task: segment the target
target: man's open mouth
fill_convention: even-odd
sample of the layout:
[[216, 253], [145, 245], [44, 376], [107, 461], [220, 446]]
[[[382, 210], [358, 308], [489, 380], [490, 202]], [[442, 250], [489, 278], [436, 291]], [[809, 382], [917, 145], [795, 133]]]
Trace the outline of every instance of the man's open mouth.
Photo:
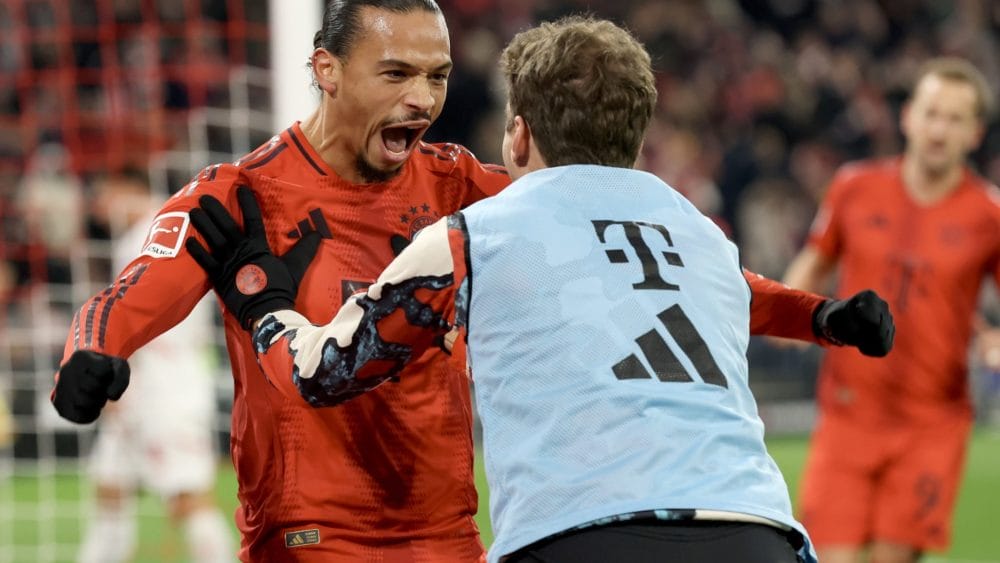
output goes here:
[[386, 127], [381, 130], [382, 141], [387, 151], [390, 155], [401, 156], [406, 155], [420, 138], [429, 125], [426, 121], [414, 121]]

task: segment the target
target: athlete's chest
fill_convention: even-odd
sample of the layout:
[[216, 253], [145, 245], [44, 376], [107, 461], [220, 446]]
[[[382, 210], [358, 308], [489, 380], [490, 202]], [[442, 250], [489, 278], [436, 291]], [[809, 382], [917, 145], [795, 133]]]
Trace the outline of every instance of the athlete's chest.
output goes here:
[[875, 271], [899, 270], [914, 275], [932, 276], [938, 285], [964, 284], [967, 279], [980, 277], [1000, 246], [1000, 226], [985, 206], [977, 205], [977, 200], [967, 197], [957, 197], [929, 206], [921, 206], [891, 194], [874, 194], [871, 198], [856, 197], [844, 206], [842, 220], [845, 236], [845, 253], [853, 258], [854, 265]]
[[462, 198], [452, 185], [419, 184], [412, 186], [371, 190], [359, 189], [340, 189], [328, 186], [308, 186], [279, 193], [263, 193], [260, 202], [272, 249], [278, 253], [287, 252], [305, 233], [314, 230], [319, 232], [323, 240], [302, 284], [299, 303], [313, 322], [325, 321], [353, 293], [370, 285], [399, 252], [404, 248], [418, 231], [440, 218], [457, 210]]

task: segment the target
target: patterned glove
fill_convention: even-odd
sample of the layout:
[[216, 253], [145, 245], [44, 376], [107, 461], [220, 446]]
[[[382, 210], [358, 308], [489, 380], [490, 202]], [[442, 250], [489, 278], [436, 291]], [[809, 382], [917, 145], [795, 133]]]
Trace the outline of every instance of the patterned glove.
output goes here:
[[864, 290], [845, 300], [828, 300], [817, 308], [813, 316], [813, 330], [816, 335], [837, 345], [848, 345], [857, 347], [861, 353], [867, 356], [882, 357], [888, 354], [892, 349], [895, 329], [892, 315], [886, 302], [873, 291]]
[[128, 386], [130, 378], [130, 369], [125, 359], [87, 350], [77, 350], [72, 354], [67, 362], [61, 366], [57, 378], [56, 384], [51, 396], [51, 401], [60, 415], [67, 420], [83, 424], [90, 423], [97, 419], [108, 399], [118, 400]]
[[184, 245], [195, 260], [207, 273], [217, 292], [245, 329], [249, 329], [256, 320], [273, 311], [293, 308], [299, 284], [317, 251], [321, 236], [314, 230], [307, 233], [282, 257], [275, 256], [268, 246], [261, 212], [250, 189], [241, 185], [237, 190], [237, 197], [244, 221], [245, 233], [218, 199], [206, 195], [199, 199], [200, 207], [192, 209], [190, 216], [191, 222], [205, 240], [210, 250], [206, 250], [194, 237], [189, 237]]

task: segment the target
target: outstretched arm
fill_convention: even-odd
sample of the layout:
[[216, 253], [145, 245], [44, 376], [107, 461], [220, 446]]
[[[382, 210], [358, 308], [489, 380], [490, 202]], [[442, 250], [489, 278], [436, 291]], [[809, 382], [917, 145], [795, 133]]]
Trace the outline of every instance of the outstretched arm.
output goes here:
[[751, 288], [751, 324], [750, 331], [752, 335], [764, 335], [788, 338], [817, 343], [822, 343], [821, 339], [813, 330], [813, 318], [818, 309], [828, 298], [810, 292], [798, 290], [745, 269], [743, 274]]
[[65, 345], [64, 354], [51, 397], [54, 406], [62, 417], [78, 423], [89, 423], [96, 419], [108, 399], [116, 400], [124, 392], [129, 380], [127, 358], [137, 349], [183, 320], [210, 288], [208, 279], [185, 249], [183, 244], [189, 230], [189, 212], [196, 204], [197, 194], [208, 193], [225, 198], [236, 184], [246, 181], [234, 167], [223, 167], [210, 176], [200, 176], [166, 203], [154, 219], [139, 254], [106, 289], [86, 301], [74, 317]]
[[398, 374], [409, 360], [419, 356], [453, 329], [456, 314], [455, 301], [458, 287], [449, 238], [462, 236], [449, 228], [447, 217], [426, 228], [386, 269], [366, 291], [353, 295], [326, 326], [316, 326], [294, 311], [278, 311], [263, 318], [254, 332], [254, 342], [263, 370], [277, 386], [292, 385], [305, 400], [315, 407], [335, 405], [375, 388]]
[[826, 346], [855, 346], [865, 355], [878, 357], [885, 356], [891, 350], [894, 339], [894, 322], [886, 302], [871, 290], [862, 291], [847, 299], [833, 300], [811, 292], [798, 290], [744, 269], [744, 275], [752, 289], [751, 314], [751, 334], [781, 337], [813, 342]]

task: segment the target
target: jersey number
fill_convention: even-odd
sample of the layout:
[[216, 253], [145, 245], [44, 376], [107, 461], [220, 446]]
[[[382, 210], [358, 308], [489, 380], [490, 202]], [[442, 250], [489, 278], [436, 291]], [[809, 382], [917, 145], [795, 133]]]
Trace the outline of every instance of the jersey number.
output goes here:
[[[652, 329], [635, 340], [653, 371], [651, 375], [636, 355], [632, 354], [615, 364], [611, 369], [619, 380], [657, 378], [664, 382], [693, 382], [693, 378], [680, 362], [668, 343], [656, 330]], [[704, 382], [728, 388], [727, 380], [713, 357], [706, 343], [680, 305], [675, 304], [659, 313], [657, 317], [693, 365]], [[635, 290], [662, 290], [679, 291], [680, 287], [663, 278], [653, 251], [642, 237], [642, 229], [647, 228], [659, 233], [671, 249], [673, 245], [669, 232], [664, 226], [647, 222], [594, 220], [593, 224], [599, 241], [606, 245], [605, 236], [607, 229], [614, 225], [622, 228], [630, 245], [641, 262], [644, 279], [632, 285]], [[611, 264], [620, 264], [629, 262], [626, 252], [620, 249], [610, 249], [605, 252]], [[669, 266], [684, 267], [683, 261], [678, 253], [668, 250], [660, 252]]]

